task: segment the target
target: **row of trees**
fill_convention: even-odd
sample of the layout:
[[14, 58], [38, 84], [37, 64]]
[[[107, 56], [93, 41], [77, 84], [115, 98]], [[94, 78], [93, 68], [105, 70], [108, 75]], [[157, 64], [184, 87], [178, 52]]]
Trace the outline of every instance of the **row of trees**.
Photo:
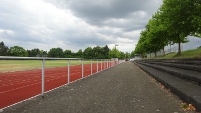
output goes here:
[[181, 54], [181, 43], [185, 43], [189, 41], [185, 38], [190, 35], [194, 36], [201, 37], [201, 12], [200, 14], [201, 8], [201, 0], [163, 0], [163, 3], [156, 13], [152, 16], [152, 19], [150, 19], [147, 25], [145, 30], [141, 32], [140, 38], [138, 42], [134, 51], [135, 54], [140, 54], [143, 56], [148, 53], [152, 53], [154, 52], [156, 57], [156, 52], [162, 49], [164, 50], [164, 47], [168, 45], [172, 45], [176, 43], [178, 44], [178, 54]]
[[66, 58], [79, 58], [96, 59], [102, 59], [115, 58], [126, 59], [130, 57], [130, 54], [126, 52], [127, 53], [122, 52], [117, 49], [113, 48], [112, 50], [109, 49], [107, 45], [103, 47], [97, 46], [93, 48], [90, 47], [86, 48], [83, 52], [81, 49], [77, 52], [73, 52], [70, 50], [62, 50], [64, 49], [57, 47], [59, 48], [51, 48], [48, 52], [46, 51], [41, 50], [37, 48], [30, 50], [26, 50], [22, 47], [18, 46], [14, 46], [9, 48], [6, 46], [5, 46], [4, 42], [1, 42], [0, 45], [0, 56], [14, 56], [31, 57], [38, 57], [45, 56], [49, 57]]

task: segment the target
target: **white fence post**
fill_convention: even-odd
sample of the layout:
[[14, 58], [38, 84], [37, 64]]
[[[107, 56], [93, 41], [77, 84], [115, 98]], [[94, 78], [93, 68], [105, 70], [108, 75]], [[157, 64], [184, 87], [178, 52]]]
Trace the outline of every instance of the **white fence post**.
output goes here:
[[103, 71], [104, 69], [104, 64], [105, 66], [104, 62], [105, 63], [103, 59]]
[[[21, 57], [5, 56], [0, 56], [0, 60], [4, 59], [9, 60], [37, 60], [41, 61], [41, 66], [40, 64], [41, 68], [41, 77], [39, 78], [41, 78], [40, 82], [41, 80], [41, 85], [39, 89], [41, 90], [40, 94], [42, 98], [44, 98], [46, 85], [45, 82], [45, 60], [68, 60], [68, 74], [65, 76], [69, 76], [67, 78], [67, 83], [65, 84], [69, 84], [70, 82], [70, 60], [79, 60], [83, 58], [57, 58], [41, 57]], [[84, 63], [83, 66], [83, 75], [81, 76], [84, 76]]]
[[106, 68], [107, 69], [107, 59], [104, 61], [106, 61], [106, 65], [105, 63], [106, 66], [105, 65]]
[[109, 60], [109, 69], [111, 66], [111, 60]]
[[103, 70], [102, 65], [102, 59], [101, 62], [101, 72]]
[[107, 70], [109, 67], [108, 62], [108, 58], [107, 61]]
[[45, 83], [45, 76], [44, 78], [45, 74], [45, 59], [42, 59], [42, 89], [41, 94], [42, 98], [44, 98], [45, 86], [43, 85], [45, 85], [44, 81]]
[[84, 60], [82, 60], [82, 80], [84, 77]]
[[104, 67], [106, 70], [106, 60], [104, 60]]
[[106, 58], [106, 70], [108, 67], [108, 60]]
[[93, 64], [91, 59], [91, 75], [93, 74], [92, 70], [93, 72], [92, 68]]
[[70, 58], [68, 61], [68, 70], [67, 83], [69, 86], [70, 82]]
[[98, 59], [97, 61], [97, 74], [99, 70], [98, 69], [99, 68], [98, 65]]

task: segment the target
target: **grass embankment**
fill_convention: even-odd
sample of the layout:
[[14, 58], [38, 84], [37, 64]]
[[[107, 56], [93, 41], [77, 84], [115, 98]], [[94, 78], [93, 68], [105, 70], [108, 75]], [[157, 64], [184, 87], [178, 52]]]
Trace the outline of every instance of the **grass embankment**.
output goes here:
[[[41, 60], [0, 60], [0, 72], [6, 72], [21, 71], [26, 70], [41, 69], [42, 65], [42, 64]], [[62, 67], [67, 66], [67, 60], [46, 60], [45, 63], [45, 68], [47, 68]], [[76, 65], [80, 65], [82, 62], [79, 60], [73, 60], [70, 62], [71, 66]], [[85, 64], [90, 64], [90, 61], [84, 61]]]
[[172, 53], [162, 56], [156, 57], [158, 58], [167, 59], [176, 58], [180, 59], [187, 58], [201, 58], [201, 48], [199, 48], [197, 49], [184, 51], [179, 55], [176, 53]]

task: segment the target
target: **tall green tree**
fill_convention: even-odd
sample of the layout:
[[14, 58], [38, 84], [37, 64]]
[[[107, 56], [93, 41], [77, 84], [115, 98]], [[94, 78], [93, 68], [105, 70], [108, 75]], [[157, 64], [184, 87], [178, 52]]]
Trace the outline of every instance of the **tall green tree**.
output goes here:
[[10, 49], [6, 46], [5, 45], [3, 41], [1, 42], [0, 43], [0, 56], [7, 56], [8, 55], [8, 51]]
[[152, 20], [151, 18], [146, 26], [146, 30], [142, 32], [139, 40], [137, 45], [135, 49], [135, 53], [141, 54], [142, 56], [147, 53], [151, 52], [155, 52], [163, 48], [167, 45], [170, 44], [178, 43], [178, 54], [182, 53], [181, 52], [181, 43], [185, 43], [187, 42], [187, 38], [186, 37], [190, 35], [193, 35], [201, 37], [201, 12], [200, 14], [201, 8], [201, 1], [199, 0], [164, 0], [162, 5], [157, 12], [153, 15]]
[[76, 54], [76, 57], [79, 58], [83, 58], [83, 53], [81, 48]]
[[130, 59], [131, 55], [130, 53], [126, 52], [125, 55], [125, 59]]
[[201, 6], [201, 1], [199, 0], [194, 0], [194, 3], [192, 5], [193, 9], [191, 9], [191, 16], [192, 17], [188, 18], [188, 22], [189, 20], [191, 24], [191, 28], [194, 30], [191, 32], [191, 35], [193, 35], [201, 38], [201, 12], [200, 14]]
[[107, 59], [109, 56], [109, 52], [110, 50], [107, 45], [101, 49], [103, 49], [103, 54], [105, 59]]
[[10, 47], [9, 52], [9, 53], [11, 56], [15, 56], [28, 57], [28, 53], [23, 47], [17, 46], [12, 46], [14, 47]]
[[41, 50], [40, 51], [40, 56], [43, 57], [47, 57], [48, 55], [47, 51]]
[[59, 48], [54, 48], [50, 49], [50, 51], [48, 53], [48, 57], [53, 57], [60, 58], [64, 57], [63, 54], [64, 56], [63, 51], [62, 49], [58, 47]]
[[36, 49], [28, 50], [27, 50], [29, 58], [30, 57], [37, 57], [41, 56], [40, 51], [38, 48], [34, 48]]
[[125, 53], [124, 52], [120, 52], [119, 60], [120, 59], [125, 59]]
[[73, 56], [71, 50], [65, 50], [64, 53], [64, 57], [67, 58], [72, 58]]
[[113, 49], [109, 51], [109, 58], [120, 58], [121, 57], [121, 53], [117, 48], [113, 48]]
[[93, 48], [93, 58], [100, 59], [104, 58], [103, 51], [103, 49], [99, 46], [97, 46]]
[[197, 20], [199, 18], [201, 7], [199, 9], [200, 2], [199, 2], [196, 0], [164, 0], [163, 4], [160, 9], [160, 13], [164, 20], [168, 34], [172, 39], [171, 41], [174, 43], [178, 43], [178, 54], [182, 53], [181, 52], [181, 43], [186, 43], [187, 41], [186, 37], [189, 35], [192, 35], [199, 31], [200, 25], [200, 20], [196, 22], [194, 21]]
[[137, 44], [135, 50], [134, 49], [135, 54], [140, 54], [143, 58], [146, 54], [147, 53], [151, 52], [149, 51], [150, 49], [148, 48], [150, 48], [147, 42], [148, 42], [147, 39], [148, 31], [146, 30], [143, 31], [139, 34], [141, 34]]
[[131, 53], [131, 57], [134, 58], [135, 56], [135, 51], [132, 51]]
[[83, 55], [84, 53], [84, 58], [91, 59], [93, 58], [93, 49], [90, 47], [88, 47], [84, 50]]

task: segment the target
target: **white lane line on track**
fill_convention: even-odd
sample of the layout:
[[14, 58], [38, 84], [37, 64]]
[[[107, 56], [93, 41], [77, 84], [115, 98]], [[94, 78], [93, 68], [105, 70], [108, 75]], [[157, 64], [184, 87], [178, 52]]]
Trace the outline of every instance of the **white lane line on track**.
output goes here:
[[[36, 83], [24, 86], [13, 89], [8, 90], [1, 92], [0, 93], [1, 94], [11, 91], [24, 88], [27, 87], [41, 83], [42, 82], [37, 82], [39, 83]], [[55, 80], [61, 78], [63, 78], [63, 76], [59, 77], [55, 78], [57, 79], [51, 79], [45, 81], [50, 81]], [[82, 72], [77, 72], [77, 73], [73, 73], [70, 75], [74, 75], [78, 73], [80, 73]], [[85, 71], [91, 71], [89, 70], [91, 69], [87, 70]], [[76, 69], [76, 71], [77, 71], [77, 70]], [[65, 77], [65, 76], [64, 75], [64, 77]]]
[[[36, 83], [24, 86], [12, 89], [1, 92], [0, 93], [1, 94], [5, 93], [16, 90], [20, 89], [31, 86], [38, 84], [42, 83], [41, 82], [37, 82], [39, 83]], [[58, 79], [66, 77], [67, 76], [62, 76], [55, 79], [51, 79], [44, 81], [47, 82], [52, 81]], [[72, 73], [74, 74], [70, 74], [73, 75], [78, 74], [76, 73]], [[80, 73], [82, 72], [77, 72]]]
[[[1, 109], [0, 110], [4, 111], [3, 110], [5, 109], [15, 105], [23, 102], [29, 100], [38, 96], [40, 96], [40, 94], [37, 94], [37, 95], [26, 99], [19, 102], [13, 104], [5, 107]], [[65, 85], [62, 85], [47, 91], [44, 93], [47, 93], [54, 90], [67, 85], [68, 84], [63, 84]], [[82, 80], [82, 78], [69, 82], [71, 83], [75, 82], [79, 80]], [[104, 70], [100, 70], [97, 72], [95, 67], [95, 73], [92, 74], [94, 74], [102, 71]], [[84, 77], [85, 78], [90, 76], [91, 75]], [[112, 66], [107, 69], [114, 67]]]
[[[13, 80], [7, 80], [10, 81], [14, 81], [6, 84], [9, 84], [7, 85], [4, 84], [4, 86], [16, 85], [16, 82], [19, 82], [19, 86], [21, 84], [28, 83], [29, 81], [27, 82], [21, 82], [24, 81], [28, 81], [26, 79], [24, 80], [17, 79], [20, 81], [15, 81], [15, 79]], [[45, 76], [51, 78], [53, 77], [51, 77], [52, 75], [63, 74], [63, 72], [61, 73], [57, 73]], [[33, 78], [29, 77], [30, 79], [31, 80], [35, 79], [35, 77]], [[77, 72], [81, 70], [79, 70], [74, 71]], [[38, 77], [36, 78], [41, 78], [42, 77]], [[33, 81], [30, 81], [31, 83]], [[64, 74], [66, 74], [65, 72]], [[72, 73], [72, 75], [73, 75], [73, 74]], [[47, 78], [46, 77], [46, 79], [47, 79]], [[40, 81], [40, 80], [39, 79], [39, 81]], [[1, 86], [0, 85], [0, 87], [1, 87]]]

